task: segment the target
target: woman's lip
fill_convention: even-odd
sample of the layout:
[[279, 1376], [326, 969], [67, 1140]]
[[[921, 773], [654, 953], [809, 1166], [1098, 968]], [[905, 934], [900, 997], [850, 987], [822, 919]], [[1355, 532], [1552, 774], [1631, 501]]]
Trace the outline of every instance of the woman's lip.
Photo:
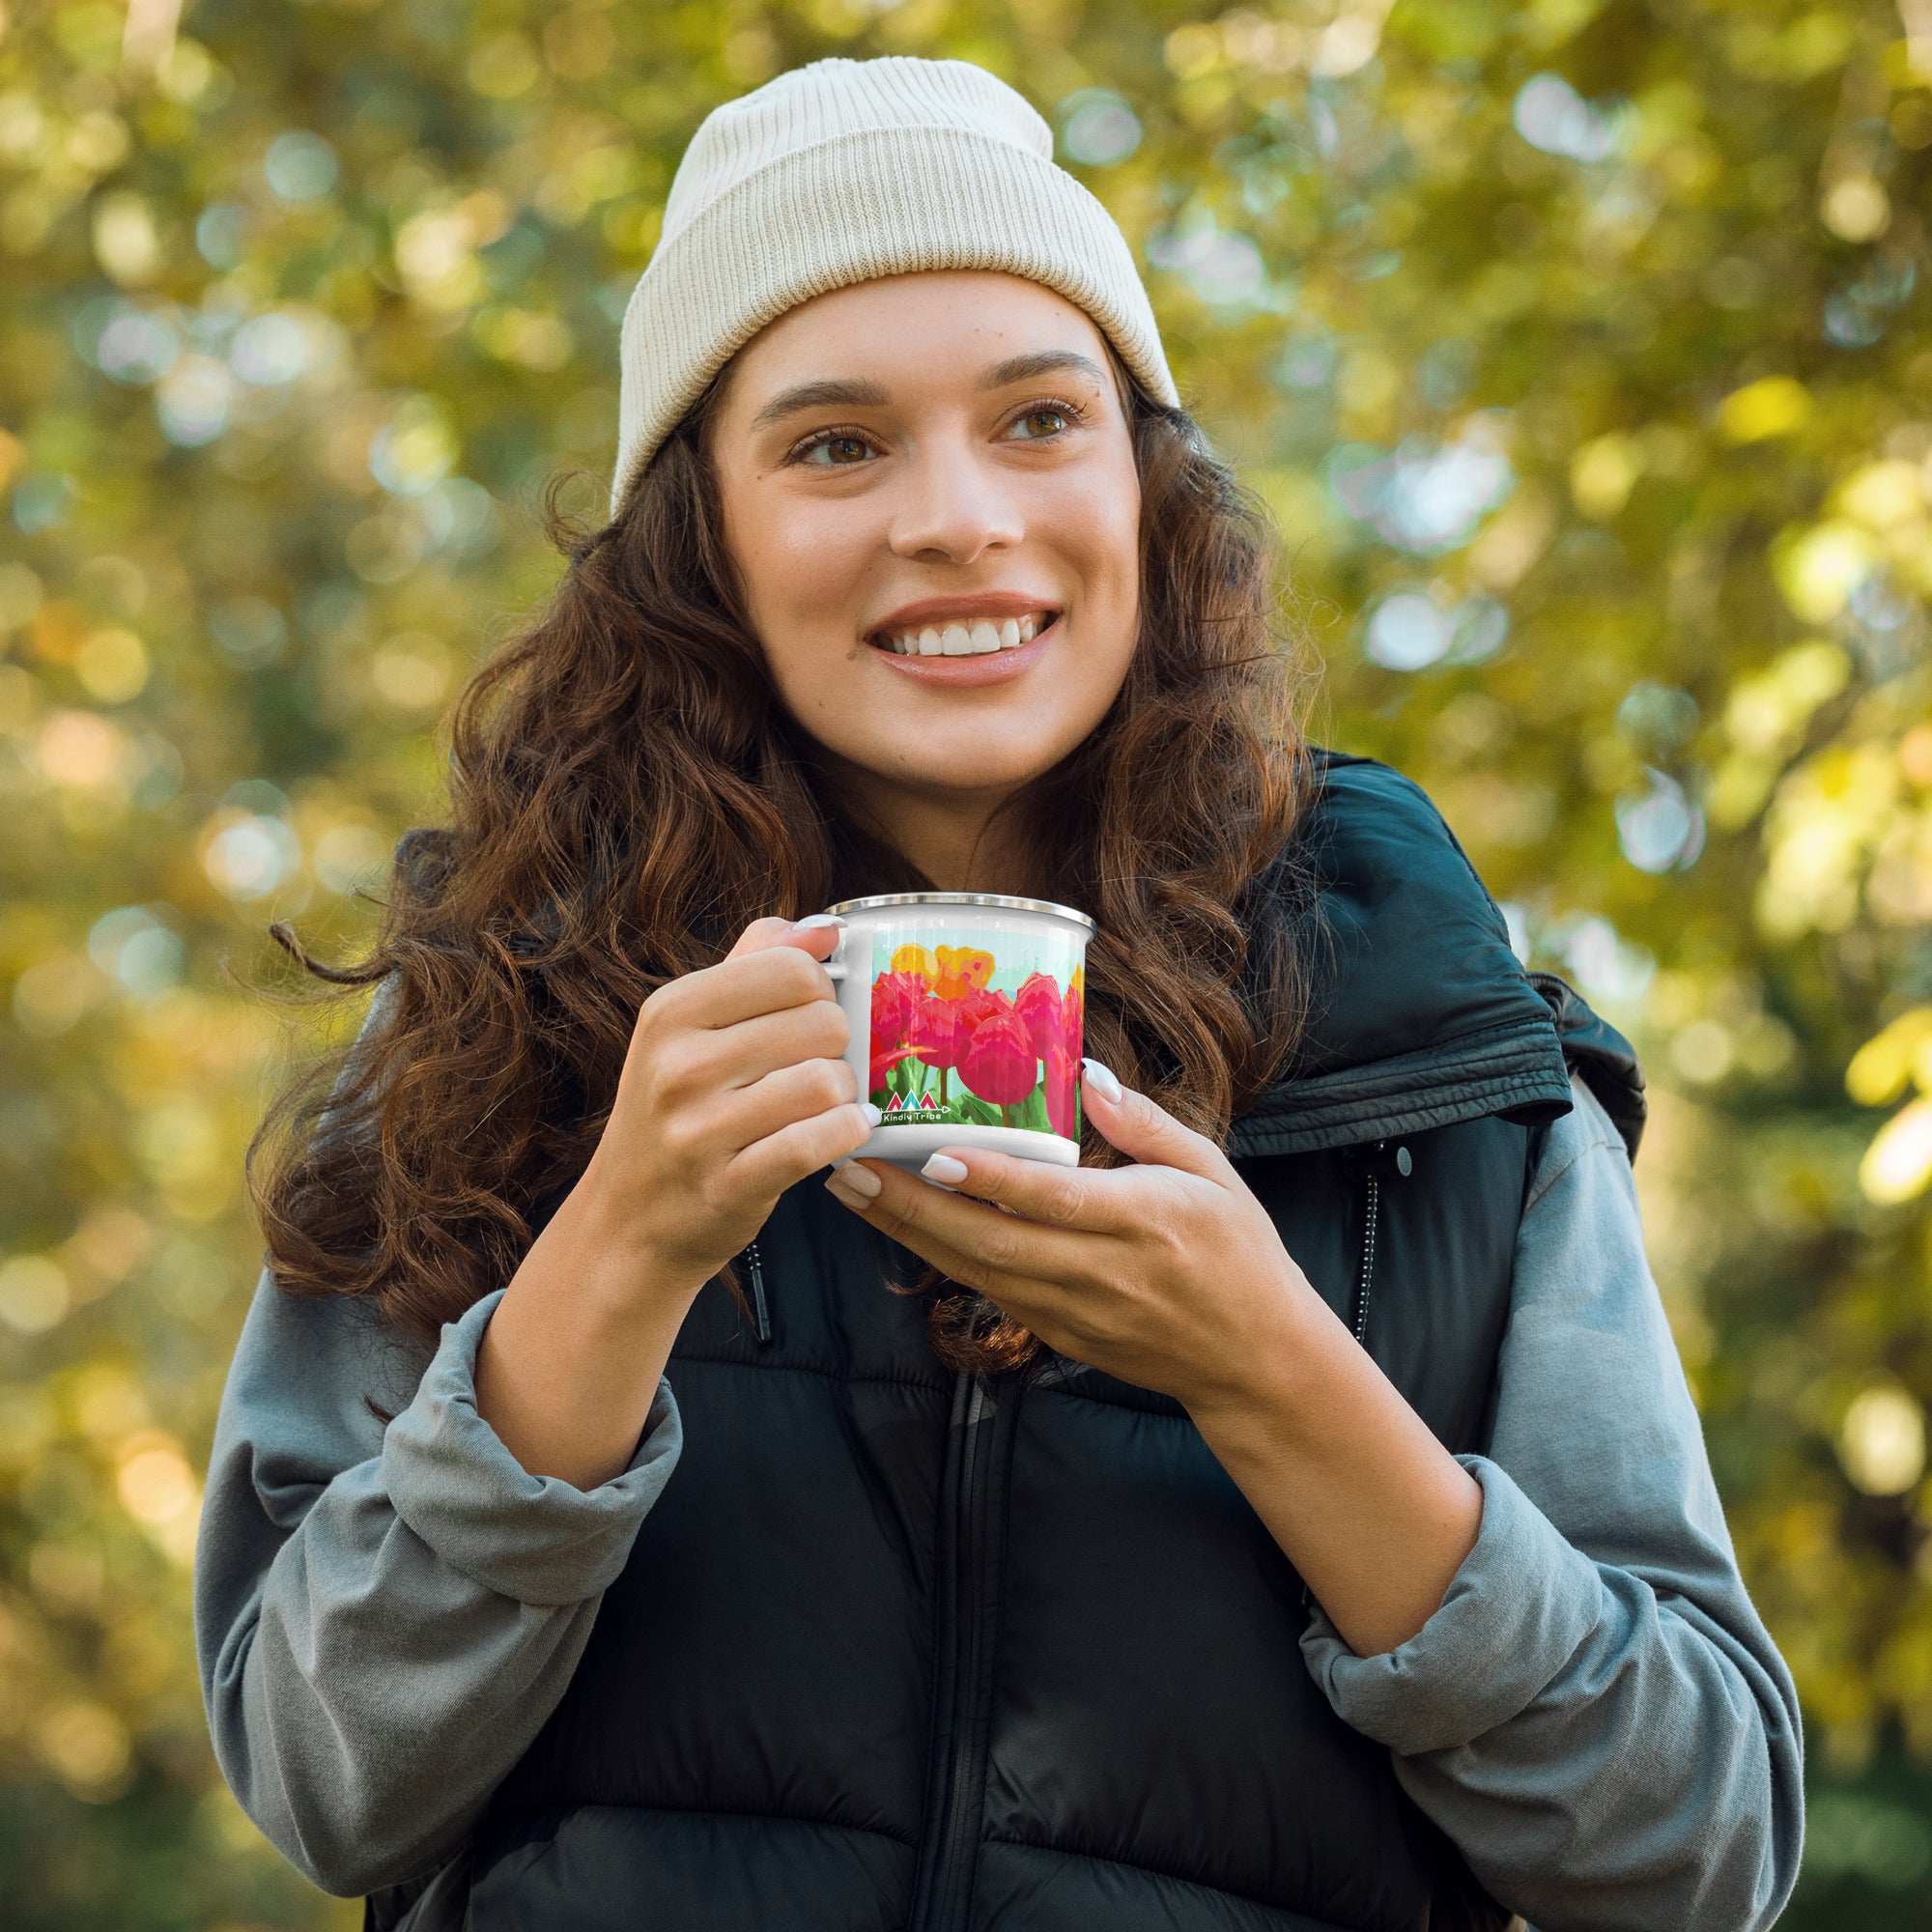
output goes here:
[[868, 644], [867, 648], [896, 671], [925, 683], [952, 688], [978, 687], [1007, 681], [1024, 674], [1038, 659], [1058, 634], [1060, 619], [1058, 614], [1031, 639], [1012, 648], [985, 654], [952, 656], [898, 655], [887, 647]]
[[1059, 607], [1049, 598], [1031, 596], [1024, 592], [999, 590], [926, 599], [900, 607], [884, 617], [866, 634], [871, 638], [895, 636], [927, 627], [940, 628], [951, 621], [969, 625], [980, 618], [998, 622], [1004, 619], [1055, 614]]

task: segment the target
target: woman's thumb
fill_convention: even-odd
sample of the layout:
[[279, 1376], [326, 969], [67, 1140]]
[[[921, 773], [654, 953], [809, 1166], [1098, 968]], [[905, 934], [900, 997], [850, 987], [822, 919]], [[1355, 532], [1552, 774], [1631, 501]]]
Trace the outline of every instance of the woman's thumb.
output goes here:
[[1181, 1123], [1144, 1094], [1122, 1088], [1116, 1075], [1102, 1064], [1090, 1058], [1083, 1060], [1082, 1100], [1088, 1117], [1110, 1144], [1140, 1164], [1159, 1164], [1225, 1182], [1233, 1174], [1224, 1156], [1211, 1141]]
[[838, 930], [845, 923], [839, 916], [820, 913], [795, 922], [774, 917], [756, 920], [747, 926], [726, 956], [732, 958], [781, 946], [793, 946], [823, 961], [836, 946]]

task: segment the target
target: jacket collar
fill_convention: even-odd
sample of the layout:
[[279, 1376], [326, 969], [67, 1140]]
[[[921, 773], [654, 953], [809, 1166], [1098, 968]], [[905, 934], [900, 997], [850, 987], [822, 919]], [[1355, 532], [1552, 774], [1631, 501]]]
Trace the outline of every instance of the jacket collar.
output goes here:
[[1505, 921], [1441, 816], [1417, 785], [1377, 761], [1320, 751], [1316, 755], [1316, 788], [1295, 853], [1314, 893], [1314, 988], [1305, 1035], [1288, 1072], [1231, 1130], [1228, 1151], [1236, 1157], [1291, 1154], [1366, 1143], [1492, 1115], [1527, 1124], [1547, 1123], [1571, 1110], [1569, 1072], [1550, 1004], [1511, 952]]

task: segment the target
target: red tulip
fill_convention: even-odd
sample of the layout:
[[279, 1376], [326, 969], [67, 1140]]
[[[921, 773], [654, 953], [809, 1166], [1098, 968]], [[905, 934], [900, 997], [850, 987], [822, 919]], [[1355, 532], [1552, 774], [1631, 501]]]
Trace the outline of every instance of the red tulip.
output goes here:
[[957, 1063], [964, 1083], [974, 1094], [1003, 1108], [1025, 1100], [1038, 1080], [1038, 1062], [1030, 1034], [1018, 1015], [1009, 1009], [988, 1014], [974, 1028]]
[[954, 1011], [957, 1062], [962, 1061], [968, 1040], [984, 1019], [1001, 1014], [1011, 1016], [1014, 1010], [1012, 1003], [1004, 993], [976, 988], [954, 998], [951, 1002]]
[[952, 1002], [928, 994], [920, 999], [911, 1014], [907, 1038], [911, 1051], [928, 1067], [944, 1070], [957, 1065], [957, 1011]]
[[1063, 1000], [1057, 981], [1049, 975], [1036, 972], [1025, 980], [1014, 997], [1014, 1009], [1028, 1027], [1037, 1054], [1043, 1060], [1048, 1054], [1050, 1042], [1059, 1037], [1062, 1030]]
[[1044, 1098], [1049, 1124], [1055, 1133], [1071, 1140], [1078, 1137], [1077, 1081], [1080, 1064], [1077, 1054], [1069, 1057], [1061, 1039], [1055, 1037], [1045, 1057]]
[[903, 1039], [916, 1006], [926, 991], [925, 981], [920, 974], [909, 972], [887, 972], [874, 980], [871, 993], [871, 1025], [873, 1033], [895, 1044]]
[[871, 1035], [868, 1084], [867, 1094], [875, 1094], [885, 1084], [892, 1068], [910, 1055], [912, 1050], [896, 1041], [885, 1040], [875, 1032]]
[[1086, 1028], [1086, 1015], [1080, 1004], [1080, 982], [1075, 975], [1074, 981], [1066, 991], [1066, 999], [1061, 1002], [1061, 1043], [1074, 1065], [1074, 1072], [1080, 1072], [1080, 1048], [1082, 1044], [1082, 1033]]

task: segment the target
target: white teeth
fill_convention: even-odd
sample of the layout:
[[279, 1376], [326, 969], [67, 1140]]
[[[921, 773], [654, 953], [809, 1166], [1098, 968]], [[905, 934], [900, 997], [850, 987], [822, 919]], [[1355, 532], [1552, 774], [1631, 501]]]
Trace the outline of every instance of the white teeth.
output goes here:
[[886, 639], [885, 642], [895, 654], [920, 656], [987, 654], [1013, 648], [1032, 639], [1050, 618], [1043, 614], [995, 622], [983, 619], [968, 624], [959, 621], [938, 629], [933, 627]]

